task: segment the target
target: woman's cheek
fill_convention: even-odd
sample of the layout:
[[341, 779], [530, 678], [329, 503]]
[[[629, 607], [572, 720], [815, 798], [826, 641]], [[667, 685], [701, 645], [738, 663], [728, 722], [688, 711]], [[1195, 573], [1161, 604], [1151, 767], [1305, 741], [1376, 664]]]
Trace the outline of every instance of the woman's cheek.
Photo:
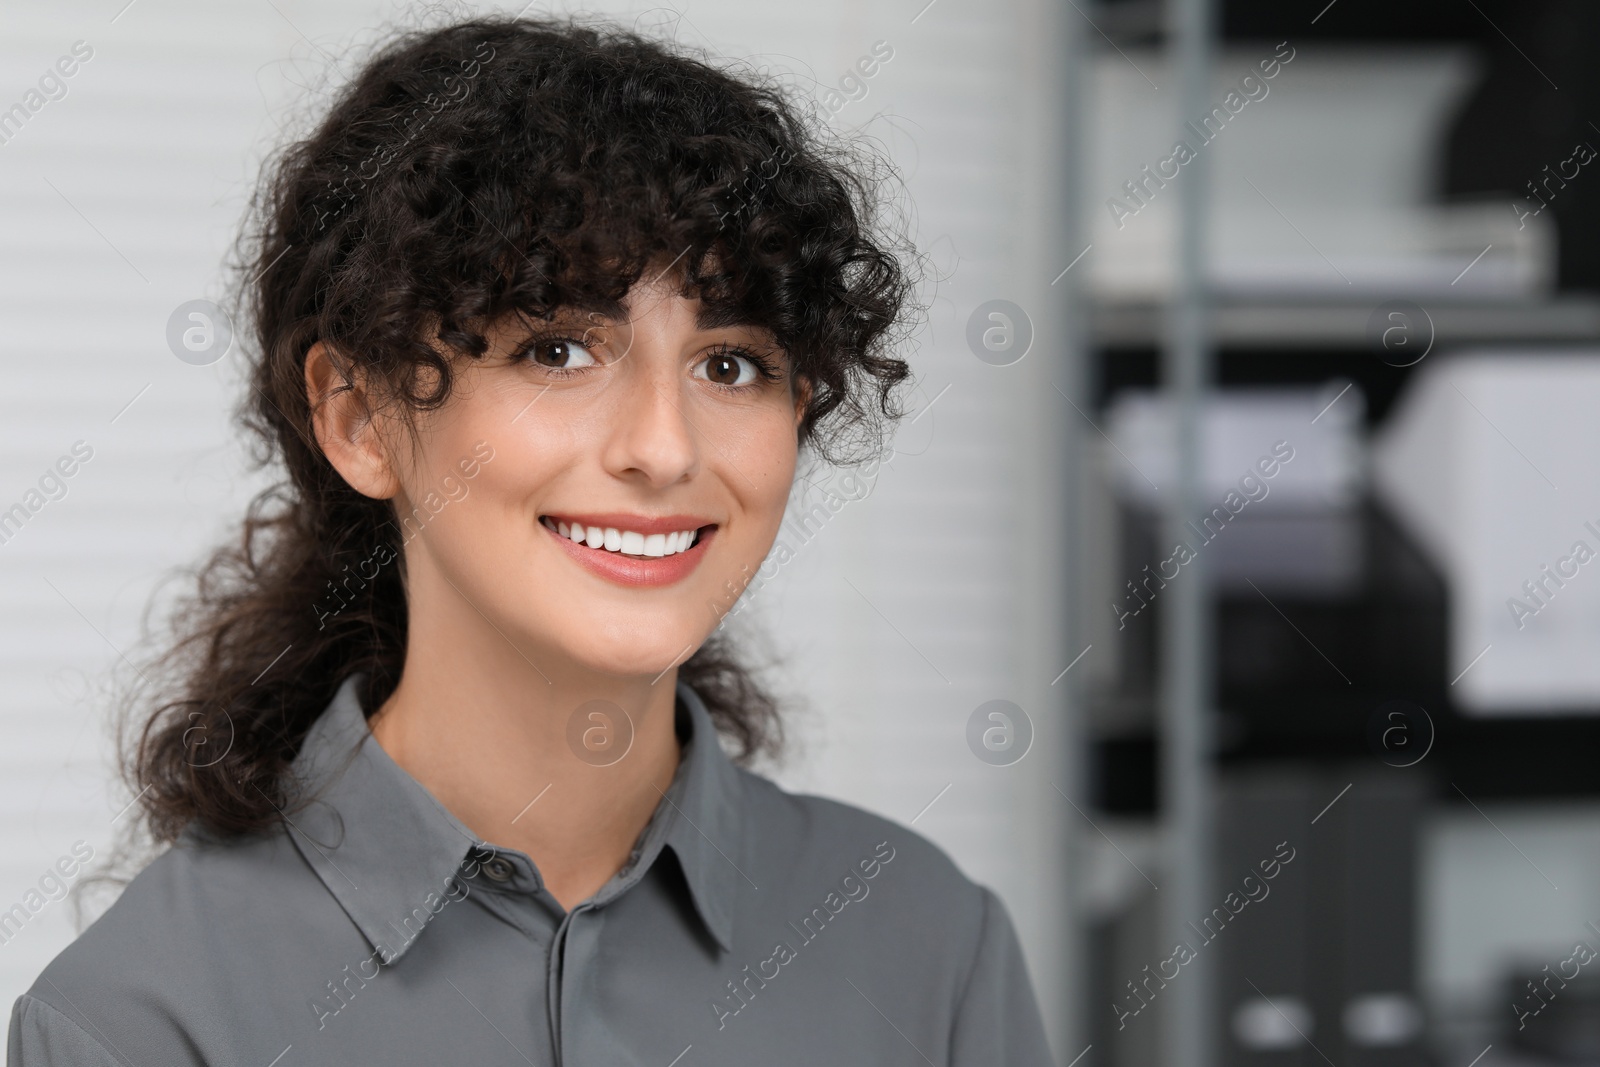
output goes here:
[[[798, 447], [793, 412], [786, 398], [774, 396], [771, 401], [748, 413], [737, 428], [738, 445], [746, 454], [748, 463], [753, 469], [774, 472], [781, 480], [792, 476], [796, 463]], [[786, 495], [788, 488], [786, 484], [783, 490]]]

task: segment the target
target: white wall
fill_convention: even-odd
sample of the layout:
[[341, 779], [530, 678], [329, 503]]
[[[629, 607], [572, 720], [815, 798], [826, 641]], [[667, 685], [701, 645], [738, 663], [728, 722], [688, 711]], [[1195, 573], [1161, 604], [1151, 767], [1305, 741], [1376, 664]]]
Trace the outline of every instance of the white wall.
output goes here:
[[[751, 604], [773, 647], [784, 649], [783, 688], [805, 699], [791, 723], [796, 755], [775, 773], [787, 786], [837, 796], [906, 822], [949, 787], [915, 822], [971, 875], [999, 890], [1015, 915], [1056, 1041], [1060, 1042], [1059, 853], [1052, 679], [1070, 658], [1054, 641], [1048, 484], [1053, 480], [1049, 282], [1066, 262], [1041, 224], [1054, 109], [1041, 98], [1054, 18], [1038, 0], [902, 2], [718, 3], [609, 9], [654, 25], [677, 21], [679, 38], [830, 86], [880, 39], [895, 56], [834, 122], [844, 128], [867, 124], [905, 171], [919, 238], [943, 278], [912, 358], [922, 384], [916, 405], [938, 401], [897, 439], [899, 452], [870, 497], [841, 511]], [[0, 731], [0, 910], [11, 906], [78, 839], [104, 851], [127, 797], [111, 785], [104, 680], [120, 651], [133, 655], [140, 613], [163, 572], [194, 561], [229, 528], [253, 490], [226, 417], [236, 395], [237, 355], [200, 369], [174, 359], [163, 340], [167, 316], [182, 301], [220, 295], [219, 263], [231, 239], [261, 156], [306, 104], [301, 89], [338, 79], [331, 62], [405, 9], [357, 0], [281, 0], [223, 5], [171, 0], [107, 0], [0, 12], [0, 109], [11, 106], [77, 40], [94, 54], [0, 151], [0, 510], [21, 499], [47, 467], [83, 439], [94, 455], [0, 552]], [[973, 306], [999, 296], [1028, 307], [1038, 332], [1032, 355], [1012, 368], [988, 367], [967, 351], [963, 329]], [[1034, 750], [1009, 769], [985, 766], [966, 749], [965, 720], [977, 705], [998, 696], [1022, 703], [1035, 722]], [[66, 906], [52, 905], [0, 951], [0, 1002], [9, 1003], [73, 934]]]

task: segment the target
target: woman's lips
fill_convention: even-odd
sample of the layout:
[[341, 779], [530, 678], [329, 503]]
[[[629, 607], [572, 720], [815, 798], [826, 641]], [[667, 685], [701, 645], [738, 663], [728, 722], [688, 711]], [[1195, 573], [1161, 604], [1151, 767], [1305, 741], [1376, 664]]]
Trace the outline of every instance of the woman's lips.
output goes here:
[[566, 516], [545, 516], [539, 524], [573, 560], [598, 576], [622, 585], [637, 586], [669, 585], [686, 577], [698, 566], [718, 528], [714, 525], [694, 526], [695, 520], [675, 517], [664, 520], [642, 521], [635, 517], [613, 516], [575, 516], [579, 520], [590, 517], [592, 526], [599, 526], [601, 521], [618, 520], [610, 528], [615, 530], [619, 527], [646, 534], [660, 533], [669, 537], [673, 531], [692, 530], [694, 535], [692, 546], [669, 554], [652, 556], [614, 551], [604, 547], [590, 548], [586, 542], [574, 541], [551, 526], [558, 522], [565, 524]]

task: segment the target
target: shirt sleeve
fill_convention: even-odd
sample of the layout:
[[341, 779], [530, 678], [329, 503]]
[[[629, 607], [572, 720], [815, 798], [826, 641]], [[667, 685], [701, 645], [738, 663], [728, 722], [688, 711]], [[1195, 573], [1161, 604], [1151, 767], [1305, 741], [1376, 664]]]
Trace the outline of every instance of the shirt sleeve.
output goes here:
[[1054, 1063], [1045, 1034], [1042, 1017], [1013, 924], [1004, 905], [986, 886], [982, 890], [983, 920], [977, 953], [955, 1018], [949, 1062], [952, 1067], [1053, 1067]]
[[126, 1067], [123, 1063], [106, 1051], [98, 1041], [71, 1019], [45, 1002], [24, 994], [14, 1004], [8, 1038], [7, 1067]]

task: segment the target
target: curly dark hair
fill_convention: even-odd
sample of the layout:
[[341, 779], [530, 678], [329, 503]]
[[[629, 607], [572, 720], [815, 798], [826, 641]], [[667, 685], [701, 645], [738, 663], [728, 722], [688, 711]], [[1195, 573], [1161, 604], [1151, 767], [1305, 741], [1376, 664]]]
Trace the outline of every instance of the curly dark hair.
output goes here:
[[[462, 358], [482, 358], [488, 326], [511, 314], [548, 318], [561, 308], [613, 308], [647, 269], [672, 268], [681, 290], [736, 321], [769, 329], [810, 391], [798, 442], [823, 460], [848, 461], [899, 417], [898, 388], [909, 368], [891, 353], [909, 322], [915, 253], [886, 219], [888, 166], [877, 154], [833, 136], [771, 78], [717, 68], [707, 57], [598, 21], [486, 18], [404, 33], [377, 51], [312, 132], [270, 160], [239, 247], [235, 307], [250, 327], [249, 390], [235, 417], [253, 437], [254, 461], [285, 476], [251, 502], [236, 539], [189, 573], [194, 585], [172, 614], [173, 637], [153, 665], [167, 670], [152, 712], [125, 721], [122, 760], [154, 842], [172, 842], [190, 823], [221, 837], [265, 830], [297, 802], [286, 773], [309, 728], [347, 675], [364, 671], [363, 706], [377, 709], [399, 684], [408, 618], [401, 566], [380, 568], [342, 610], [323, 621], [313, 606], [383, 545], [398, 550], [395, 506], [350, 488], [317, 446], [303, 373], [308, 348], [321, 340], [411, 413], [441, 405], [452, 395], [452, 364], [433, 342]], [[718, 633], [679, 668], [744, 761], [778, 748], [776, 705]]]

